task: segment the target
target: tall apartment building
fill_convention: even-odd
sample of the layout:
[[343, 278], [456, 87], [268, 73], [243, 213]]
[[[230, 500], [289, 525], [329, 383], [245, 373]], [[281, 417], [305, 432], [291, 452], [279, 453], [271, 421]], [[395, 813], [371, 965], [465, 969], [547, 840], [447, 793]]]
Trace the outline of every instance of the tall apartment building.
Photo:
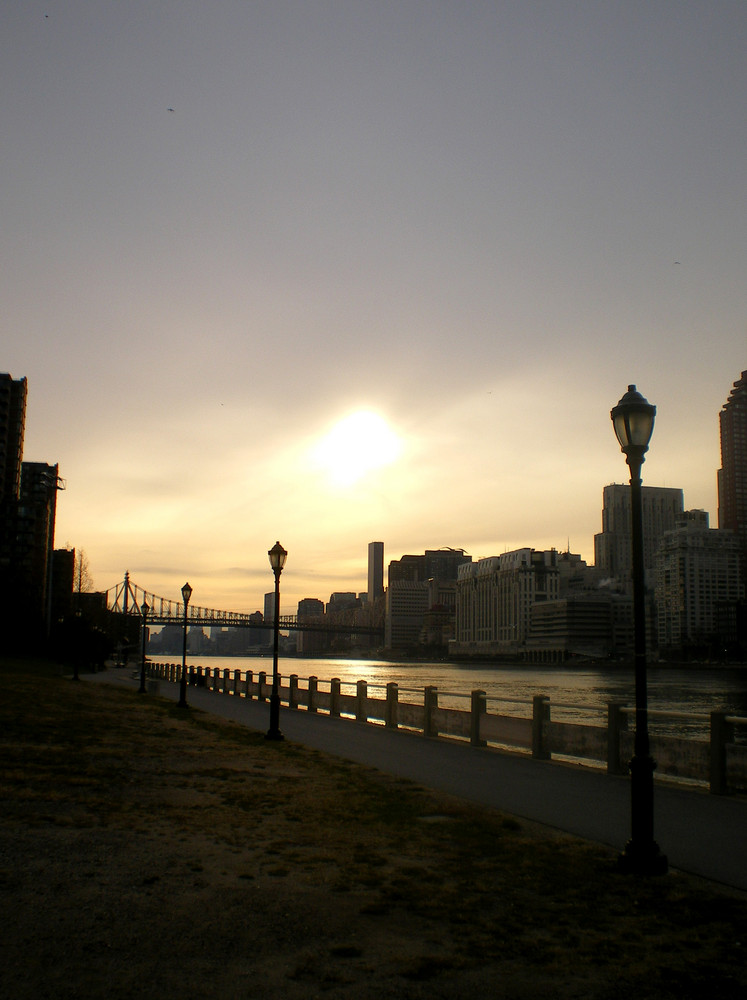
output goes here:
[[58, 466], [41, 463], [22, 462], [20, 495], [16, 521], [16, 536], [14, 558], [14, 572], [21, 595], [33, 619], [49, 622], [51, 610], [53, 561], [57, 498], [57, 492], [62, 486], [58, 472]]
[[[25, 378], [15, 380], [6, 372], [0, 375], [0, 607], [8, 625], [13, 625], [17, 632], [27, 629], [28, 636], [18, 635], [19, 642], [32, 641], [48, 631], [51, 615], [53, 587], [54, 537], [56, 514], [57, 491], [64, 487], [57, 466], [23, 461], [23, 450], [27, 393], [27, 382]], [[55, 579], [67, 581], [67, 576], [60, 571]], [[60, 553], [60, 560], [68, 558]]]
[[710, 529], [703, 520], [690, 518], [680, 522], [676, 528], [664, 534], [656, 562], [656, 594], [658, 637], [660, 649], [672, 648], [683, 651], [690, 647], [708, 648], [718, 639], [717, 626], [720, 608], [736, 604], [744, 595], [744, 585], [740, 568], [739, 542], [733, 531], [726, 529]]
[[740, 544], [745, 572], [747, 572], [747, 371], [743, 371], [739, 380], [734, 383], [730, 394], [719, 415], [721, 452], [721, 468], [717, 473], [718, 496], [718, 526], [722, 529], [729, 529], [734, 532]]
[[9, 501], [16, 502], [19, 496], [24, 437], [27, 390], [27, 378], [14, 380], [10, 374], [4, 372], [0, 377], [0, 504]]
[[[611, 484], [603, 488], [602, 532], [594, 536], [595, 565], [604, 578], [613, 579], [620, 589], [628, 593], [632, 592], [632, 558], [630, 485]], [[644, 564], [647, 585], [653, 585], [656, 553], [664, 533], [674, 528], [683, 515], [684, 501], [682, 489], [642, 486], [642, 501]]]

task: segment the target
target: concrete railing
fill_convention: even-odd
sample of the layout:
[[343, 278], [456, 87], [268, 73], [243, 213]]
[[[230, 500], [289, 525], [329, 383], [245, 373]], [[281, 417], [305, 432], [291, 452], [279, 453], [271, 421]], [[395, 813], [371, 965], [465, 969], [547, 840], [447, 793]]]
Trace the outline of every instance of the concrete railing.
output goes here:
[[[634, 749], [634, 709], [616, 701], [607, 706], [606, 725], [581, 723], [577, 717], [591, 711], [580, 706], [552, 704], [547, 696], [535, 695], [531, 703], [502, 699], [502, 711], [488, 711], [487, 693], [477, 689], [468, 695], [443, 693], [441, 704], [437, 687], [401, 688], [395, 683], [369, 685], [366, 681], [344, 682], [337, 678], [320, 682], [316, 675], [304, 679], [295, 674], [279, 679], [280, 700], [287, 708], [420, 732], [427, 738], [447, 737], [478, 747], [489, 745], [530, 754], [537, 759], [564, 759], [598, 766], [605, 765], [609, 773], [624, 774]], [[651, 752], [657, 763], [657, 775], [707, 784], [714, 795], [747, 790], [747, 718], [716, 711], [704, 715], [649, 710]], [[271, 691], [271, 678], [266, 671], [243, 671], [196, 666], [187, 668], [189, 683], [232, 696], [268, 701]], [[679, 720], [690, 723], [697, 722], [710, 734], [708, 739], [656, 733], [656, 721], [671, 725]], [[182, 665], [163, 663], [148, 663], [149, 678], [180, 681]], [[552, 717], [551, 708], [575, 716], [571, 722]], [[516, 709], [507, 715], [505, 705]]]

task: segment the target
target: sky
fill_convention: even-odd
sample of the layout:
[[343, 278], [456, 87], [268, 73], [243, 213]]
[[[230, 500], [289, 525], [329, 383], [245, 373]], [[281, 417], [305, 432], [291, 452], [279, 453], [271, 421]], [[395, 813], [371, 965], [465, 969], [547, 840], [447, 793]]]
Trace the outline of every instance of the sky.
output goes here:
[[106, 590], [125, 576], [152, 593], [176, 599], [189, 579], [195, 605], [239, 611], [257, 610], [274, 584], [266, 552], [279, 539], [288, 551], [280, 601], [290, 613], [299, 599], [367, 589], [367, 542], [384, 541], [385, 561], [443, 546], [463, 548], [476, 559], [526, 546], [576, 551], [592, 564], [604, 485], [629, 479], [608, 413], [632, 383], [657, 407], [656, 427], [643, 470], [644, 485], [682, 487], [686, 508], [706, 508], [717, 526], [718, 412], [747, 362], [747, 4], [740, 0], [211, 0], [0, 0], [0, 370], [29, 379], [24, 459], [58, 464], [67, 489], [59, 495], [56, 544], [85, 550], [96, 589]]

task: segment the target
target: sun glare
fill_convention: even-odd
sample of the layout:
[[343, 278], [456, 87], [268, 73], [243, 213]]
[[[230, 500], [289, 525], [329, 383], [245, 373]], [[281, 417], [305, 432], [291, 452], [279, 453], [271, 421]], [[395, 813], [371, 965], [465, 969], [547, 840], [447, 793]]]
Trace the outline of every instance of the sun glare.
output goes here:
[[371, 411], [357, 411], [339, 420], [317, 445], [313, 451], [315, 463], [327, 473], [334, 484], [340, 486], [351, 486], [373, 470], [392, 464], [399, 456], [402, 450], [402, 442], [383, 417]]

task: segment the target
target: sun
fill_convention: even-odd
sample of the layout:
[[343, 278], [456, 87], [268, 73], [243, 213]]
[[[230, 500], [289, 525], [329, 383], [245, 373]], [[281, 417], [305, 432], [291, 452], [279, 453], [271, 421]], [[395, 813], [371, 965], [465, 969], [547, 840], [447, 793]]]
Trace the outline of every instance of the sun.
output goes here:
[[325, 471], [335, 485], [342, 486], [352, 485], [374, 470], [394, 463], [402, 452], [402, 442], [383, 417], [373, 411], [361, 410], [352, 413], [339, 420], [313, 449], [314, 464]]

